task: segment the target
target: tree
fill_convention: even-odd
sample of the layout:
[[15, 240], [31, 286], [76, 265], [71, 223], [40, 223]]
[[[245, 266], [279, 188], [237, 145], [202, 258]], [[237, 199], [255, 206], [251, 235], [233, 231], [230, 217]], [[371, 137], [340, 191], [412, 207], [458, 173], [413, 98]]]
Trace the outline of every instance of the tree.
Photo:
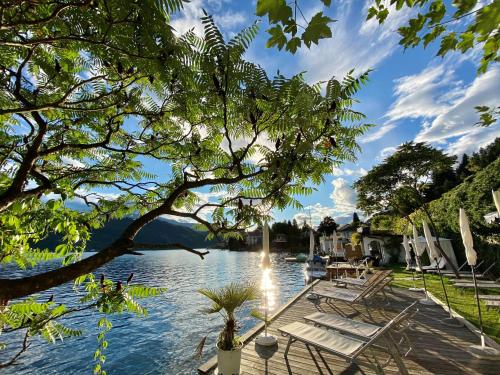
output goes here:
[[328, 236], [332, 235], [335, 230], [337, 229], [338, 225], [332, 217], [328, 216], [327, 216], [322, 219], [322, 220], [319, 225], [317, 231], [322, 234], [324, 234]]
[[[356, 93], [367, 80], [367, 74], [330, 80], [323, 95], [319, 85], [308, 86], [301, 75], [269, 78], [263, 69], [242, 58], [258, 29], [255, 24], [226, 42], [210, 16], [204, 16], [205, 38], [199, 38], [192, 31], [180, 37], [174, 36], [168, 24], [171, 15], [181, 4], [179, 0], [93, 1], [76, 1], [62, 2], [21, 2], [22, 13], [17, 2], [2, 3], [0, 38], [0, 217], [3, 241], [0, 251], [0, 263], [14, 262], [23, 267], [62, 257], [61, 265], [47, 272], [0, 279], [0, 319], [6, 327], [3, 333], [27, 332], [27, 337], [43, 333], [43, 328], [71, 310], [57, 303], [57, 295], [50, 302], [38, 302], [32, 295], [72, 280], [87, 292], [81, 308], [97, 309], [104, 314], [127, 310], [143, 312], [131, 297], [154, 295], [160, 291], [93, 276], [92, 271], [119, 256], [137, 254], [136, 235], [148, 222], [166, 214], [193, 220], [213, 236], [236, 237], [241, 230], [270, 218], [265, 214], [271, 208], [301, 207], [295, 196], [312, 192], [309, 183], [319, 184], [334, 162], [355, 159], [356, 141], [370, 126], [357, 123], [365, 117], [351, 108]], [[91, 229], [101, 227], [105, 221], [133, 215], [134, 219], [112, 244], [91, 256], [81, 257]], [[61, 235], [63, 241], [54, 249], [41, 249], [37, 247], [41, 240], [54, 233]], [[225, 193], [217, 201], [203, 202], [198, 194], [200, 189]], [[97, 323], [103, 330], [97, 360], [103, 362], [104, 334], [111, 324], [104, 318]], [[85, 211], [74, 210], [68, 203], [77, 200], [88, 207]], [[182, 248], [203, 258], [205, 254], [179, 244], [169, 244]], [[148, 167], [147, 161], [155, 162], [155, 170]]]
[[500, 136], [491, 143], [485, 147], [480, 149], [472, 154], [467, 165], [467, 170], [471, 173], [476, 173], [483, 169], [496, 160], [500, 157]]
[[442, 172], [449, 170], [456, 160], [456, 156], [448, 156], [441, 151], [423, 143], [408, 142], [399, 146], [394, 154], [385, 159], [382, 163], [372, 168], [369, 172], [354, 183], [354, 187], [358, 194], [358, 207], [369, 214], [394, 209], [410, 221], [409, 214], [420, 208], [425, 212], [436, 237], [439, 251], [453, 270], [457, 272], [454, 266], [441, 248], [437, 231], [427, 206], [425, 198], [427, 192], [433, 181], [433, 176]]
[[467, 154], [463, 154], [463, 155], [462, 159], [460, 163], [457, 167], [455, 172], [458, 180], [462, 182], [472, 173], [468, 170], [469, 158]]
[[357, 213], [358, 212], [354, 212], [352, 221], [351, 226], [356, 229], [357, 228], [359, 227], [361, 222]]

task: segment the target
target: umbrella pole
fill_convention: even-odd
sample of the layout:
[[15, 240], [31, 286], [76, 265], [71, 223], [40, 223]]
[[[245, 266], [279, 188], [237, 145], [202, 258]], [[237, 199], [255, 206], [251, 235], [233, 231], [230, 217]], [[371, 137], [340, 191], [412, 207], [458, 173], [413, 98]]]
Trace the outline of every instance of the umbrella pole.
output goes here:
[[446, 289], [441, 271], [439, 265], [438, 259], [436, 257], [435, 259], [440, 279], [445, 297], [446, 302], [448, 309], [449, 314], [449, 318], [447, 318], [443, 320], [443, 324], [444, 324], [451, 327], [459, 327], [464, 326], [458, 320], [454, 318], [452, 312], [448, 296]]
[[418, 265], [421, 271], [424, 287], [424, 292], [426, 297], [424, 299], [420, 299], [419, 301], [421, 304], [428, 305], [434, 305], [435, 303], [433, 300], [428, 297], [428, 293], [427, 291], [425, 274], [421, 266], [420, 261], [420, 257], [417, 257], [418, 261]]
[[496, 361], [500, 360], [500, 352], [496, 348], [487, 346], [485, 344], [485, 337], [483, 329], [480, 301], [478, 293], [477, 282], [475, 274], [474, 266], [471, 266], [477, 305], [481, 338], [481, 345], [473, 345], [468, 348], [468, 352], [474, 356], [479, 358], [491, 360]]
[[409, 288], [410, 291], [421, 292], [422, 290], [422, 288], [417, 288], [416, 285], [415, 272], [415, 268], [417, 265], [416, 259], [415, 261], [415, 266], [413, 267], [411, 267], [412, 275], [413, 284], [413, 288]]
[[484, 335], [483, 328], [482, 319], [480, 303], [478, 292], [476, 276], [475, 275], [475, 266], [471, 266], [472, 273], [474, 285], [476, 300], [477, 301], [478, 313], [479, 322], [481, 338], [481, 345], [484, 349], [485, 345]]

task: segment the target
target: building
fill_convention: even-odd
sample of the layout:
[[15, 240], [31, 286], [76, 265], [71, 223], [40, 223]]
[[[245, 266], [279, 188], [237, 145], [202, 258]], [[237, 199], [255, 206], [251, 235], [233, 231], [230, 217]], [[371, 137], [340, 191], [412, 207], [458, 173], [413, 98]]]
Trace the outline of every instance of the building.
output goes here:
[[277, 233], [274, 237], [273, 242], [272, 240], [273, 246], [274, 247], [279, 249], [283, 249], [287, 244], [287, 239], [286, 235], [281, 233]]
[[338, 239], [344, 244], [350, 243], [352, 234], [356, 232], [356, 228], [351, 224], [343, 224], [337, 228], [337, 231]]
[[262, 243], [263, 236], [262, 229], [258, 228], [254, 230], [246, 233], [245, 244], [248, 246], [252, 246], [261, 245]]

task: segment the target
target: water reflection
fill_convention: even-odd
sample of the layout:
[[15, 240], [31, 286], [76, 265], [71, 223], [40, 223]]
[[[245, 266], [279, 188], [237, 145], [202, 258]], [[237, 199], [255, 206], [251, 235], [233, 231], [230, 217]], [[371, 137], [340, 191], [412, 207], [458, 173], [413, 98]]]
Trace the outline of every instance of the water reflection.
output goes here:
[[[272, 268], [264, 279], [260, 266], [260, 253], [212, 250], [204, 261], [189, 253], [177, 250], [146, 252], [144, 256], [124, 256], [115, 260], [96, 272], [114, 280], [126, 280], [130, 273], [134, 272], [134, 282], [152, 286], [168, 288], [168, 292], [161, 297], [148, 300], [144, 303], [150, 312], [146, 319], [127, 314], [111, 317], [114, 327], [109, 336], [109, 346], [105, 368], [109, 374], [195, 374], [198, 365], [215, 353], [215, 339], [222, 324], [217, 315], [207, 316], [198, 311], [206, 305], [206, 300], [195, 291], [203, 287], [217, 288], [233, 281], [263, 283], [270, 293], [269, 306], [276, 309], [303, 288], [302, 264], [285, 262], [285, 254], [271, 253]], [[97, 345], [96, 341], [98, 313], [88, 313], [68, 317], [65, 322], [71, 327], [84, 329], [84, 336], [53, 345], [36, 340], [22, 361], [20, 365], [2, 370], [2, 374], [73, 374], [92, 373], [92, 355]], [[54, 293], [57, 301], [76, 305], [78, 296], [69, 283], [54, 290], [45, 292], [47, 296]], [[247, 306], [239, 315], [242, 333], [259, 323], [248, 314], [253, 306]], [[193, 353], [202, 336], [208, 335], [204, 359], [194, 360]], [[15, 273], [19, 277], [21, 273], [5, 267], [0, 272], [0, 276]]]

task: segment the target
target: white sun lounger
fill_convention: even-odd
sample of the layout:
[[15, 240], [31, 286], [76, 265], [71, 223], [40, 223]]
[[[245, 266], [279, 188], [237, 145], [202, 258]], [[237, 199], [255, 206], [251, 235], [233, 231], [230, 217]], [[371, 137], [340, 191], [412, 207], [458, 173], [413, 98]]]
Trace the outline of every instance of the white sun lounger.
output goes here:
[[[367, 340], [348, 336], [337, 332], [325, 330], [321, 328], [298, 322], [291, 323], [278, 329], [283, 335], [289, 337], [289, 340], [283, 357], [287, 358], [291, 344], [297, 341], [304, 343], [308, 349], [311, 345], [317, 351], [319, 356], [321, 356], [321, 351], [327, 352], [343, 358], [348, 362], [367, 366], [374, 370], [378, 374], [384, 374], [383, 368], [389, 363], [391, 358], [394, 360], [401, 374], [407, 375], [408, 372], [401, 357], [403, 357], [390, 335], [389, 330], [396, 326], [401, 320], [407, 317], [407, 308], [383, 327], [378, 327], [378, 330]], [[376, 348], [389, 353], [390, 357], [385, 363], [381, 364], [379, 358], [375, 360], [364, 359], [363, 357], [367, 357], [372, 348]], [[373, 354], [373, 359], [378, 354]]]
[[321, 298], [325, 298], [326, 301], [333, 300], [340, 300], [350, 304], [363, 301], [367, 303], [367, 299], [373, 296], [381, 290], [387, 300], [387, 297], [383, 291], [383, 288], [392, 280], [390, 276], [391, 271], [382, 271], [381, 273], [373, 276], [370, 279], [369, 285], [361, 290], [354, 290], [342, 288], [330, 288], [327, 290], [316, 290], [313, 292]]
[[[356, 278], [352, 277], [347, 277], [331, 280], [337, 285], [348, 285], [359, 286], [361, 287], [367, 285], [370, 279], [381, 271], [375, 271], [375, 273], [371, 275], [367, 275], [366, 272], [367, 270], [365, 269], [360, 276], [361, 277]], [[363, 277], [365, 278], [360, 278]]]

